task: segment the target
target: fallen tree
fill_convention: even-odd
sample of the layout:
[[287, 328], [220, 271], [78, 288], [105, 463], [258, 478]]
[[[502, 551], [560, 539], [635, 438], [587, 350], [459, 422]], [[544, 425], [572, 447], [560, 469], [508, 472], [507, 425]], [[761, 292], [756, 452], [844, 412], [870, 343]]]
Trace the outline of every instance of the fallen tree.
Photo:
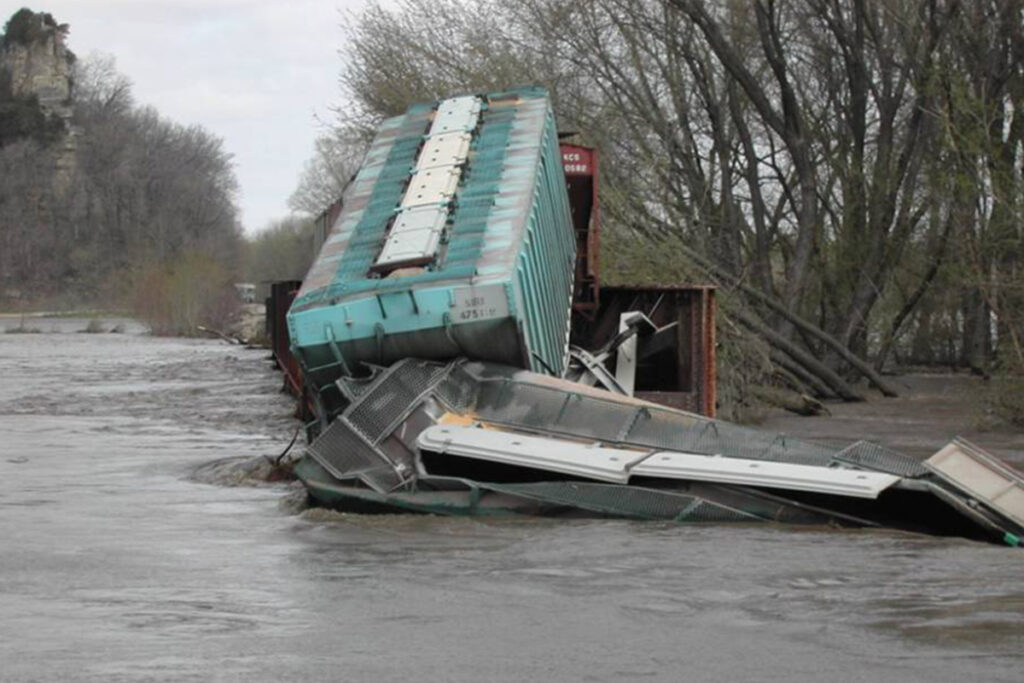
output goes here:
[[[851, 368], [887, 397], [899, 396], [897, 390], [865, 361], [859, 358], [832, 336], [787, 308], [780, 302], [743, 282], [740, 278], [731, 274], [679, 240], [673, 239], [671, 228], [652, 216], [648, 216], [649, 224], [635, 223], [632, 227], [641, 234], [662, 234], [662, 243], [654, 248], [680, 252], [709, 280], [737, 294], [749, 304], [749, 311], [737, 311], [732, 314], [746, 327], [789, 358], [785, 367], [802, 379], [814, 393], [827, 398], [830, 393], [848, 401], [862, 401], [866, 398], [857, 391], [833, 369], [817, 358], [807, 346], [801, 347], [767, 324], [753, 312], [760, 305], [779, 315], [803, 333], [821, 342], [849, 364]], [[649, 228], [650, 224], [655, 226], [654, 232]], [[782, 357], [776, 354], [772, 360]]]

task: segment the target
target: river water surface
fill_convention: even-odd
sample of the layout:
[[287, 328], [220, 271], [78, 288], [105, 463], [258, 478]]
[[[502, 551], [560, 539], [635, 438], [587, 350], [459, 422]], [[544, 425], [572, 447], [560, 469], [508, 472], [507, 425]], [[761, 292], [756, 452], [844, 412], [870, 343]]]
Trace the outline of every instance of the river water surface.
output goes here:
[[884, 532], [789, 529], [770, 526], [687, 526], [609, 521], [491, 521], [404, 516], [363, 517], [294, 509], [295, 491], [286, 485], [235, 486], [198, 475], [213, 461], [279, 453], [297, 425], [265, 353], [211, 341], [156, 339], [129, 325], [127, 334], [76, 334], [85, 321], [34, 321], [43, 334], [0, 334], [0, 681], [316, 680], [381, 681], [1021, 681], [1024, 676], [1024, 552], [962, 541]]

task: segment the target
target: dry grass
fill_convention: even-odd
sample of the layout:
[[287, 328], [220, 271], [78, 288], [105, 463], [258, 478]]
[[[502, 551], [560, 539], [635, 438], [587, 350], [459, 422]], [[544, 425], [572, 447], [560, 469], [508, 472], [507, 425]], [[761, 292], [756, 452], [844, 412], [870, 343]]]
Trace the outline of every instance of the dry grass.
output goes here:
[[43, 332], [41, 329], [33, 327], [27, 327], [23, 323], [16, 327], [8, 327], [3, 331], [7, 334], [40, 334]]
[[149, 324], [153, 334], [167, 336], [198, 336], [200, 326], [220, 330], [226, 328], [237, 314], [240, 305], [230, 272], [224, 265], [202, 253], [188, 252], [167, 264], [155, 264], [143, 269], [135, 278], [131, 303], [134, 314]]
[[1017, 427], [1024, 427], [1024, 373], [1012, 372], [994, 376], [989, 380], [985, 396], [986, 412], [998, 421], [1007, 424]]

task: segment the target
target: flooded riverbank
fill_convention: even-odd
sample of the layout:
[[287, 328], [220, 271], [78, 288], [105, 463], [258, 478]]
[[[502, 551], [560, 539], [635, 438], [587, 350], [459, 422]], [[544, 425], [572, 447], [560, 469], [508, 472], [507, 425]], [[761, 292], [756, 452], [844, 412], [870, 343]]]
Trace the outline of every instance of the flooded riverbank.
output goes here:
[[402, 516], [360, 517], [313, 511], [297, 514], [286, 504], [289, 485], [225, 486], [198, 480], [193, 473], [215, 460], [275, 455], [287, 445], [296, 424], [265, 353], [213, 341], [152, 338], [131, 327], [126, 334], [75, 334], [86, 322], [62, 320], [47, 334], [0, 334], [0, 540], [0, 680], [280, 680], [284, 679], [562, 681], [788, 680], [1017, 681], [1024, 661], [1024, 554], [1008, 548], [885, 532], [801, 530], [767, 526], [697, 527], [612, 521], [481, 520]]
[[987, 425], [991, 420], [985, 413], [986, 382], [978, 377], [961, 374], [914, 374], [893, 378], [892, 382], [901, 393], [899, 398], [885, 398], [873, 391], [871, 401], [860, 403], [829, 403], [830, 416], [807, 418], [777, 411], [761, 424], [762, 428], [794, 434], [802, 437], [846, 441], [869, 439], [906, 454], [922, 459], [929, 457], [956, 436], [968, 439], [1020, 470], [1024, 470], [1024, 430], [1005, 425]]

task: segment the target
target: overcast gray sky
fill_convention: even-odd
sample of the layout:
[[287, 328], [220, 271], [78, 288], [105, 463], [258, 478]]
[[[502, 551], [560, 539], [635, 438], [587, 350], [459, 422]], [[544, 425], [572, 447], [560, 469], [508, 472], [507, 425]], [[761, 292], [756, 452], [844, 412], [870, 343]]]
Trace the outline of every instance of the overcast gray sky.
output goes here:
[[130, 0], [0, 0], [2, 22], [22, 6], [51, 13], [58, 22], [70, 24], [69, 47], [81, 58], [96, 50], [114, 55], [119, 70], [132, 79], [137, 102], [154, 105], [163, 115], [183, 124], [200, 124], [223, 139], [234, 159], [240, 188], [238, 203], [247, 233], [263, 227], [268, 221], [288, 214], [287, 199], [295, 186], [304, 161], [310, 156], [318, 127], [314, 115], [329, 119], [329, 106], [340, 103], [338, 80], [343, 33], [340, 26], [345, 12], [360, 8], [363, 0]]

